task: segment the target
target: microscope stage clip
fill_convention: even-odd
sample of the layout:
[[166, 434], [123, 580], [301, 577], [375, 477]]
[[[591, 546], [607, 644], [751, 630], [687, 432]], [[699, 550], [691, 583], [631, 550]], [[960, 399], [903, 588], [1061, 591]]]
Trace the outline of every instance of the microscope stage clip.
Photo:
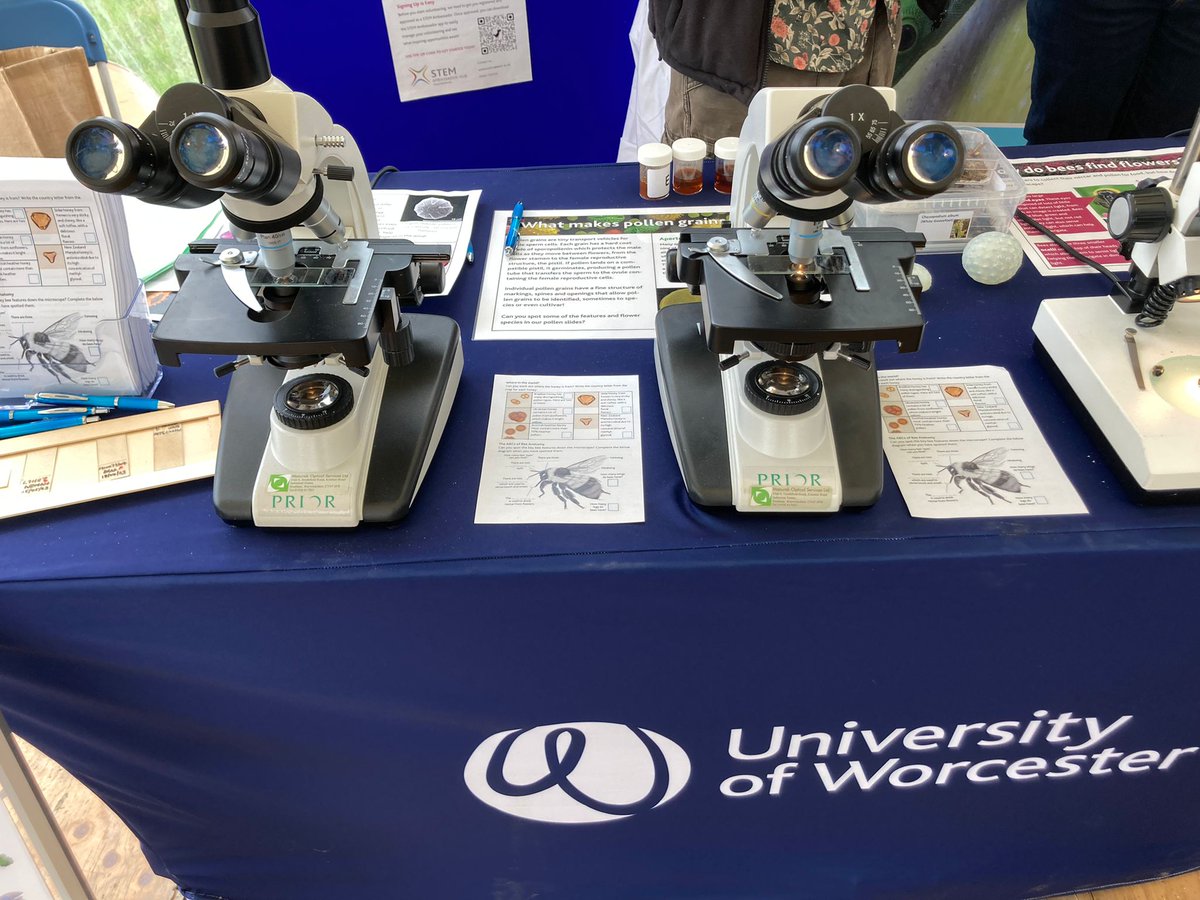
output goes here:
[[218, 258], [226, 285], [237, 299], [252, 312], [262, 313], [264, 309], [250, 285], [245, 269], [253, 267], [258, 257], [257, 251], [245, 252], [234, 246], [221, 251]]
[[750, 270], [741, 256], [737, 255], [741, 252], [738, 240], [715, 235], [707, 241], [704, 248], [694, 247], [685, 247], [680, 251], [684, 258], [692, 260], [706, 255], [735, 279], [757, 293], [777, 301], [783, 299], [783, 295], [765, 283]]

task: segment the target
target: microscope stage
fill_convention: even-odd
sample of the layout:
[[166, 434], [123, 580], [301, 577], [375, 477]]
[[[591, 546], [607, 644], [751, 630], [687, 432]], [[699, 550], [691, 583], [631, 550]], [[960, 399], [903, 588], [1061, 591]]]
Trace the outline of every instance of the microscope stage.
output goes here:
[[[712, 351], [730, 353], [736, 341], [797, 342], [861, 342], [895, 340], [903, 353], [918, 349], [925, 323], [910, 285], [905, 265], [914, 257], [913, 239], [923, 242], [923, 238], [891, 228], [848, 229], [844, 239], [855, 256], [846, 272], [823, 276], [833, 297], [832, 303], [799, 304], [788, 300], [773, 300], [750, 289], [718, 265], [704, 262], [705, 257], [680, 261], [681, 277], [690, 284], [701, 280], [693, 267], [698, 263], [703, 265], [705, 331]], [[785, 296], [789, 288], [785, 275], [761, 275], [762, 280]], [[860, 290], [858, 280], [870, 286]], [[681, 246], [689, 235], [682, 235]], [[786, 240], [775, 245], [786, 247]], [[721, 233], [733, 237], [736, 232]]]
[[[349, 365], [368, 366], [380, 328], [379, 301], [386, 289], [396, 289], [401, 296], [411, 289], [413, 255], [419, 248], [407, 241], [351, 241], [344, 250], [317, 242], [297, 242], [298, 273], [314, 268], [330, 273], [346, 273], [340, 277], [326, 277], [319, 286], [300, 281], [290, 309], [255, 312], [246, 308], [225, 282], [225, 272], [217, 259], [221, 251], [231, 246], [252, 253], [256, 244], [223, 240], [209, 253], [194, 253], [180, 257], [176, 265], [181, 280], [180, 291], [154, 332], [154, 344], [161, 363], [177, 367], [183, 353], [293, 357], [342, 354]], [[260, 268], [245, 268], [251, 286], [260, 283], [266, 271]]]

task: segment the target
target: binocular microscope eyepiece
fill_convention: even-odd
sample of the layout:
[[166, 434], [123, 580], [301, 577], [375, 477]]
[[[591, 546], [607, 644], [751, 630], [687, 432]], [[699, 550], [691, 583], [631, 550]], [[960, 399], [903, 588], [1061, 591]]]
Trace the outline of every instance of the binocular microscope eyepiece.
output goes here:
[[871, 204], [924, 199], [944, 191], [960, 174], [965, 150], [956, 130], [944, 122], [930, 120], [906, 123], [876, 90], [863, 86], [850, 86], [813, 102], [797, 120], [765, 148], [758, 163], [758, 188], [742, 214], [749, 227], [764, 227], [777, 214], [815, 223], [835, 218], [855, 201]]

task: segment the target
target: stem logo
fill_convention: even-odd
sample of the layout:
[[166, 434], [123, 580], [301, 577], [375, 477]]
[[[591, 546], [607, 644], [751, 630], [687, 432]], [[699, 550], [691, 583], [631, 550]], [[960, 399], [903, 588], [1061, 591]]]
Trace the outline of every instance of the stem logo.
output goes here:
[[570, 824], [612, 821], [653, 809], [673, 799], [685, 786], [692, 772], [688, 755], [675, 742], [647, 729], [613, 723], [579, 722], [504, 731], [490, 736], [477, 747], [468, 760], [463, 774], [467, 787], [482, 802], [509, 815], [541, 822]]

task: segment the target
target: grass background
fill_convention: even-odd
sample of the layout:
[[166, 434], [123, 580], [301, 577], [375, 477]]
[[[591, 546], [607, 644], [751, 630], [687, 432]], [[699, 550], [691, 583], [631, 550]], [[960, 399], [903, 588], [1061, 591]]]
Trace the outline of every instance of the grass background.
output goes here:
[[123, 0], [86, 0], [86, 5], [97, 21], [109, 60], [135, 72], [160, 94], [175, 83], [198, 81], [183, 33], [183, 29], [174, 4], [168, 0], [147, 0], [136, 4]]

